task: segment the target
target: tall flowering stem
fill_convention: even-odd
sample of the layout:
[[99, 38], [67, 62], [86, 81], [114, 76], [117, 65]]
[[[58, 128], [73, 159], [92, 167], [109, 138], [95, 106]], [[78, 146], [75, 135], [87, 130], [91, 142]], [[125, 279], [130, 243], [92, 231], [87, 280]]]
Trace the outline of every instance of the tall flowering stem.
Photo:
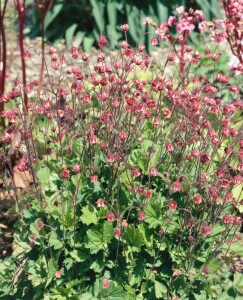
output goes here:
[[243, 46], [242, 42], [243, 38], [242, 23], [243, 5], [242, 1], [226, 0], [223, 1], [224, 8], [226, 15], [227, 18], [225, 22], [225, 27], [227, 35], [227, 40], [229, 43], [233, 54], [239, 59], [240, 63], [243, 63]]
[[[24, 41], [24, 25], [25, 21], [26, 5], [26, 1], [24, 0], [14, 0], [14, 4], [16, 9], [18, 13], [19, 23], [19, 44], [21, 57], [22, 71], [22, 81], [24, 88], [26, 85], [26, 67], [25, 60]], [[24, 102], [26, 109], [28, 109], [27, 104], [28, 106], [28, 100], [27, 95], [28, 94], [24, 93]]]
[[35, 0], [35, 3], [40, 15], [41, 23], [41, 42], [42, 40], [41, 49], [41, 69], [40, 74], [38, 91], [40, 92], [42, 87], [43, 77], [44, 68], [45, 50], [45, 42], [44, 38], [45, 36], [45, 32], [44, 23], [47, 12], [50, 10], [53, 5], [53, 0], [44, 0], [38, 1], [40, 0]]
[[[7, 53], [6, 40], [5, 33], [4, 22], [3, 22], [6, 9], [8, 0], [5, 0], [3, 5], [3, 9], [0, 8], [0, 23], [1, 37], [2, 41], [0, 49], [0, 58], [2, 65], [1, 67], [0, 65], [0, 75], [1, 73], [0, 80], [0, 96], [3, 95], [5, 88], [6, 68]], [[0, 114], [2, 114], [2, 112], [4, 109], [4, 102], [0, 101]], [[1, 122], [4, 129], [5, 127], [5, 121], [4, 117], [1, 117]]]

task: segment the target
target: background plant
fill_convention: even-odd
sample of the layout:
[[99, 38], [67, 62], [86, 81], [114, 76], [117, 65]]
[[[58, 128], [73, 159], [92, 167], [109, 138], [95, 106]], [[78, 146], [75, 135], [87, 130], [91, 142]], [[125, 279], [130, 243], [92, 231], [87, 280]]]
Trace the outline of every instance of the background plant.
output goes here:
[[[130, 43], [134, 46], [139, 41], [145, 44], [147, 50], [151, 50], [150, 40], [144, 32], [151, 32], [151, 26], [143, 27], [141, 25], [145, 17], [151, 17], [156, 23], [160, 23], [166, 21], [176, 7], [182, 5], [188, 9], [191, 7], [195, 9], [202, 9], [207, 19], [217, 18], [221, 17], [219, 1], [165, 1], [161, 0], [145, 1], [131, 1], [127, 0], [118, 2], [113, 0], [102, 1], [98, 0], [84, 1], [81, 0], [77, 1], [55, 1], [54, 5], [47, 15], [45, 22], [45, 36], [48, 41], [57, 44], [63, 38], [65, 39], [67, 46], [71, 48], [73, 45], [77, 47], [82, 45], [85, 51], [90, 51], [91, 46], [93, 46], [102, 32], [112, 37], [110, 47], [115, 49], [116, 45], [116, 40], [120, 40], [122, 36], [119, 30], [120, 24], [126, 23], [130, 25], [130, 30], [128, 33]], [[37, 10], [35, 14], [31, 8], [31, 14], [29, 26], [30, 36], [35, 36], [40, 34], [40, 17]], [[197, 41], [195, 34], [193, 41]]]

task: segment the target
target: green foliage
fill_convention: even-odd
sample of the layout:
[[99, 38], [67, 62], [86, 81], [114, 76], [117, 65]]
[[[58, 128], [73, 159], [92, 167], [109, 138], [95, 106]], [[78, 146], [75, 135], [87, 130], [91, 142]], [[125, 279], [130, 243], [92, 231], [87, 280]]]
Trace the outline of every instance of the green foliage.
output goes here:
[[[100, 34], [104, 34], [109, 36], [111, 49], [116, 47], [116, 41], [122, 38], [119, 28], [121, 24], [129, 23], [130, 29], [128, 35], [131, 42], [132, 46], [136, 45], [138, 41], [145, 44], [148, 51], [151, 49], [150, 42], [152, 35], [145, 35], [145, 32], [151, 32], [152, 27], [150, 25], [145, 27], [141, 25], [145, 17], [151, 17], [157, 25], [162, 22], [166, 22], [177, 6], [184, 5], [186, 10], [191, 7], [195, 9], [202, 9], [208, 19], [215, 18], [220, 19], [220, 13], [219, 5], [217, 0], [191, 1], [183, 1], [153, 0], [137, 1], [126, 0], [122, 1], [108, 0], [103, 1], [99, 0], [94, 0], [88, 1], [83, 0], [69, 1], [60, 0], [54, 2], [53, 6], [46, 16], [44, 24], [45, 34], [45, 38], [56, 45], [64, 37], [67, 45], [69, 47], [82, 45], [85, 51], [89, 51], [94, 44]], [[32, 37], [40, 33], [40, 18], [37, 9], [31, 8], [35, 12], [30, 15], [30, 22], [28, 23], [29, 33]]]

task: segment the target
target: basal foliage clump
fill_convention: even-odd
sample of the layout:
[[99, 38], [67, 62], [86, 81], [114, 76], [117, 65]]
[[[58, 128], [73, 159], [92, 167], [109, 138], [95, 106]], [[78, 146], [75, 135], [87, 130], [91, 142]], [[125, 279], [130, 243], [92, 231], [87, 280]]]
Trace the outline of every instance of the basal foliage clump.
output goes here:
[[[212, 25], [205, 22], [202, 12], [190, 10], [187, 14], [181, 6], [170, 19], [159, 27], [149, 18], [144, 21], [156, 28], [151, 43], [157, 45], [160, 39], [165, 39], [170, 46], [168, 54], [163, 63], [156, 62], [144, 52], [145, 47], [139, 44], [136, 49], [130, 47], [126, 35], [129, 27], [126, 23], [120, 27], [125, 37], [117, 54], [109, 55], [105, 50], [110, 43], [105, 35], [100, 36], [98, 43], [100, 49], [95, 59], [75, 48], [68, 54], [59, 54], [56, 48], [51, 47], [48, 52], [46, 76], [48, 83], [40, 94], [38, 90], [38, 81], [34, 80], [24, 87], [17, 79], [13, 90], [3, 95], [0, 100], [11, 105], [2, 113], [11, 123], [2, 136], [5, 154], [22, 148], [22, 156], [16, 168], [31, 178], [32, 190], [21, 200], [16, 189], [11, 190], [11, 196], [17, 200], [19, 217], [16, 227], [12, 255], [4, 260], [0, 267], [0, 291], [2, 299], [162, 299], [214, 299], [219, 293], [210, 287], [210, 274], [220, 269], [221, 262], [217, 255], [223, 252], [228, 253], [230, 247], [234, 248], [236, 235], [242, 223], [240, 213], [240, 192], [243, 180], [243, 144], [241, 112], [242, 104], [240, 97], [241, 88], [242, 70], [241, 60], [228, 74], [217, 73], [209, 79], [189, 70], [198, 64], [203, 57], [210, 59], [216, 70], [221, 58], [220, 41], [203, 53], [188, 45], [189, 32], [197, 26], [202, 29]], [[238, 276], [231, 294], [236, 298], [240, 289]], [[3, 162], [11, 170], [10, 155], [5, 155]], [[175, 26], [178, 36], [172, 36], [169, 30]], [[30, 99], [26, 107], [24, 100], [24, 94]], [[17, 133], [21, 136], [21, 140], [14, 139]]]

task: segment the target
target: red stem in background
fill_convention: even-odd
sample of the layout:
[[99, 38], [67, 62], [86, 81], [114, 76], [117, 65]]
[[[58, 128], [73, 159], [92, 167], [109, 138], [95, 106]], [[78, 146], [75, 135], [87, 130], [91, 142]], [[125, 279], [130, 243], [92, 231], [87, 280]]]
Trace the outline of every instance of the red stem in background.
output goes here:
[[[0, 7], [0, 22], [1, 34], [1, 38], [2, 42], [0, 48], [0, 59], [2, 63], [2, 67], [0, 70], [0, 75], [1, 73], [0, 80], [0, 95], [4, 94], [5, 86], [6, 70], [7, 52], [6, 38], [5, 34], [4, 23], [3, 21], [5, 13], [8, 0], [5, 0], [4, 3], [2, 12]], [[1, 116], [1, 122], [4, 130], [5, 128], [5, 121], [4, 117]], [[4, 103], [0, 103], [0, 115], [1, 115], [3, 110], [4, 110]]]
[[[24, 45], [23, 41], [24, 39], [24, 35], [23, 30], [24, 32], [25, 13], [26, 9], [25, 4], [25, 0], [19, 1], [21, 0], [14, 0], [14, 3], [18, 13], [19, 19], [19, 44], [21, 57], [22, 71], [22, 82], [25, 88], [26, 84], [26, 68], [24, 54]], [[27, 104], [28, 106], [28, 100], [27, 95], [28, 94], [24, 93], [24, 103], [27, 111], [28, 109]], [[22, 6], [21, 4], [20, 2], [22, 2]]]
[[38, 90], [39, 94], [42, 88], [43, 77], [44, 69], [45, 49], [45, 44], [44, 40], [45, 32], [44, 23], [47, 12], [50, 10], [53, 5], [53, 0], [42, 0], [40, 4], [38, 0], [34, 1], [36, 2], [37, 9], [39, 10], [41, 22], [41, 36], [42, 40], [41, 51], [42, 51], [41, 58], [41, 68], [39, 82]]

